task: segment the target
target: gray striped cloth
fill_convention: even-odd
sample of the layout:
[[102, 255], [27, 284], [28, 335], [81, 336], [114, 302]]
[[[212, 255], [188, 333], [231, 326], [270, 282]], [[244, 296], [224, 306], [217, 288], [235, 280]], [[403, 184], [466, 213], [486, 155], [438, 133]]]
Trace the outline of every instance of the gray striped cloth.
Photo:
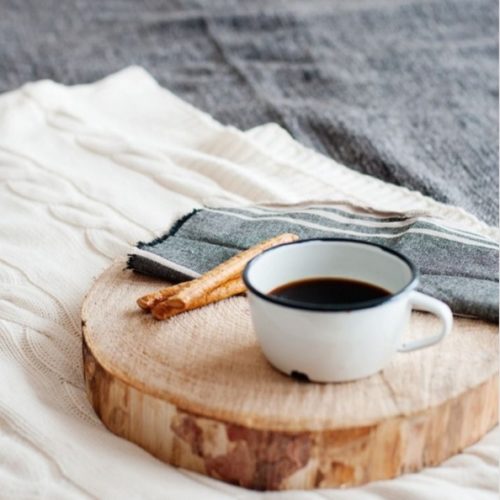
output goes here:
[[493, 321], [498, 321], [498, 244], [491, 239], [466, 231], [445, 226], [442, 221], [423, 217], [381, 216], [356, 212], [344, 207], [333, 207], [329, 205], [315, 205], [302, 208], [281, 210], [258, 207], [232, 208], [208, 208], [196, 210], [177, 221], [167, 234], [148, 243], [140, 242], [129, 256], [128, 266], [137, 272], [165, 279], [170, 282], [178, 282], [195, 277], [209, 270], [238, 252], [259, 242], [285, 232], [294, 232], [302, 239], [322, 237], [339, 237], [370, 241], [395, 249], [410, 258], [419, 269], [421, 277], [419, 290], [446, 302], [457, 315], [471, 316]]

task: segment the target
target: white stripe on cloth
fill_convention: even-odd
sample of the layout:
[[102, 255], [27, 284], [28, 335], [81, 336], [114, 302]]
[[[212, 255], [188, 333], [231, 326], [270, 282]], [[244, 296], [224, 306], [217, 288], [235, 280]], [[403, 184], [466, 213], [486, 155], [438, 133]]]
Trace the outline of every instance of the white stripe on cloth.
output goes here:
[[176, 271], [196, 279], [200, 274], [193, 270], [182, 265], [176, 263], [170, 260], [148, 251], [133, 247], [129, 253], [129, 255], [135, 255], [153, 262], [167, 269]]
[[413, 228], [397, 233], [366, 233], [344, 229], [334, 228], [311, 222], [282, 216], [276, 216], [254, 217], [222, 210], [212, 209], [207, 208], [204, 210], [251, 221], [274, 220], [328, 232], [347, 234], [354, 236], [367, 237], [377, 237], [389, 239], [399, 237], [409, 233], [418, 234], [424, 234], [473, 246], [487, 248], [497, 250], [496, 246], [489, 244], [429, 229], [417, 228]]
[[[331, 211], [317, 210], [317, 208], [324, 208], [320, 206], [312, 206], [302, 210], [297, 210], [283, 209], [279, 210], [271, 209], [250, 207], [238, 208], [239, 210], [257, 214], [274, 213], [282, 211], [288, 214], [311, 214], [344, 224], [349, 224], [368, 227], [384, 227], [388, 228], [395, 227], [405, 227], [417, 222], [421, 222], [433, 225], [445, 231], [458, 234], [473, 240], [498, 245], [494, 240], [477, 234], [439, 224], [437, 221], [424, 217], [413, 217], [401, 218], [401, 220], [391, 221], [385, 220], [391, 217], [376, 216], [370, 215], [370, 218], [380, 220], [366, 220], [362, 218], [357, 218], [357, 213], [348, 211], [335, 207], [323, 207], [341, 211], [354, 217], [346, 217]], [[359, 217], [366, 217], [364, 214]]]

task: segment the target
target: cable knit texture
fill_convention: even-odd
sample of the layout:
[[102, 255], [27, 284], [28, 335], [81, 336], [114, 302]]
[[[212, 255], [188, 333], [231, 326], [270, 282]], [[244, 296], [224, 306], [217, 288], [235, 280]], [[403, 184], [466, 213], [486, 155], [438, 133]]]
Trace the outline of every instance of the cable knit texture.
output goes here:
[[[0, 498], [72, 499], [89, 498], [123, 498], [256, 499], [265, 496], [167, 466], [134, 445], [109, 433], [95, 416], [85, 396], [81, 360], [80, 305], [94, 278], [117, 257], [126, 255], [137, 240], [151, 240], [181, 216], [203, 205], [235, 206], [269, 202], [285, 204], [308, 200], [340, 200], [370, 211], [426, 214], [443, 219], [459, 230], [473, 231], [489, 238], [498, 238], [498, 232], [462, 210], [440, 204], [413, 191], [402, 189], [362, 175], [299, 145], [278, 125], [267, 125], [245, 132], [224, 126], [162, 89], [143, 69], [131, 68], [95, 84], [69, 88], [47, 81], [25, 85], [20, 89], [0, 96], [0, 385]], [[352, 490], [273, 494], [271, 498], [327, 498], [336, 499], [425, 498], [475, 499], [496, 496], [497, 480], [498, 430], [493, 431], [471, 448], [434, 469]]]

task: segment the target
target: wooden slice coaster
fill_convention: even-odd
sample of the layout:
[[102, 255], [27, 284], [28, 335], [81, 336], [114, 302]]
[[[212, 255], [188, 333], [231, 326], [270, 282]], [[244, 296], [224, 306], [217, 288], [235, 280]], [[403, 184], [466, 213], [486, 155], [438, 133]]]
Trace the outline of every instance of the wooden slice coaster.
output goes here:
[[[396, 355], [392, 363], [384, 372], [360, 381], [340, 384], [321, 384], [300, 382], [278, 372], [269, 365], [256, 342], [245, 297], [236, 297], [160, 322], [138, 309], [135, 302], [138, 297], [166, 284], [125, 270], [125, 262], [116, 262], [98, 278], [85, 300], [82, 312], [84, 370], [88, 396], [99, 417], [112, 432], [137, 444], [168, 463], [246, 487], [257, 489], [284, 489], [349, 486], [392, 477], [439, 463], [476, 441], [498, 422], [498, 328], [485, 322], [456, 318], [452, 334], [439, 345], [420, 351]], [[409, 338], [424, 335], [438, 328], [438, 322], [431, 315], [415, 313]]]

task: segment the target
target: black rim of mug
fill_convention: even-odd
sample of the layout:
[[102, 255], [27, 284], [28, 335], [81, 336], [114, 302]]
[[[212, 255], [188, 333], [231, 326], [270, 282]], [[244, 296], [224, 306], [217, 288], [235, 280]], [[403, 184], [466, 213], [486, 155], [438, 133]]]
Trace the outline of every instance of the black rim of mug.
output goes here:
[[[399, 299], [401, 295], [408, 291], [413, 290], [417, 286], [419, 278], [419, 272], [413, 263], [404, 255], [386, 246], [371, 242], [346, 238], [312, 238], [281, 244], [266, 250], [249, 261], [245, 267], [242, 276], [244, 283], [248, 290], [257, 296], [269, 302], [282, 306], [298, 309], [325, 312], [344, 312], [370, 308]], [[268, 295], [258, 290], [252, 285], [248, 276], [251, 268], [256, 262], [267, 254], [276, 250], [282, 247], [293, 245], [299, 245], [313, 242], [344, 242], [367, 246], [377, 247], [383, 251], [392, 254], [404, 262], [410, 269], [412, 276], [410, 281], [402, 288], [398, 291], [389, 295], [367, 301], [354, 303], [347, 306], [344, 304], [314, 304], [290, 300], [282, 297]]]

